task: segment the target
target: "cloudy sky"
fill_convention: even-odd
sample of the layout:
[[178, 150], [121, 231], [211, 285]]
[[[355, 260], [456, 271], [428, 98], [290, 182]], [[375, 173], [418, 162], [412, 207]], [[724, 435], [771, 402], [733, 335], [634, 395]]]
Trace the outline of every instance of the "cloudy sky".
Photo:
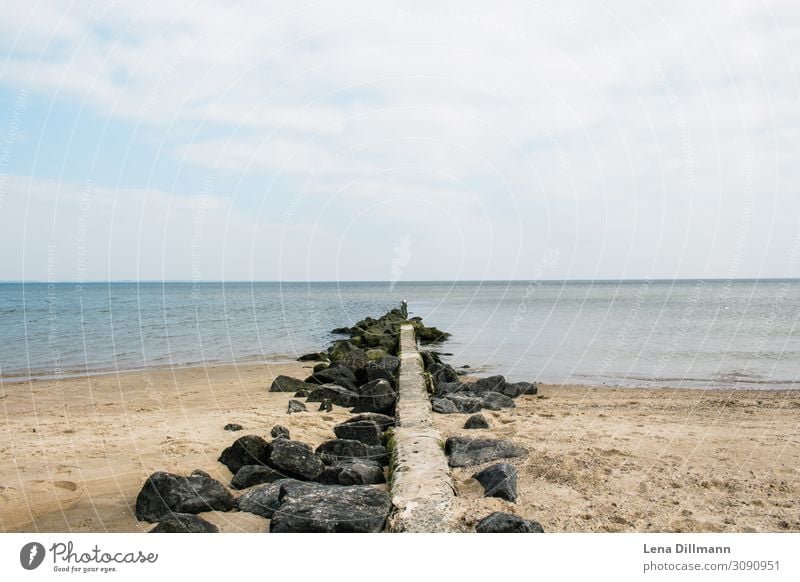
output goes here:
[[440, 2], [86, 2], [13, 0], [2, 5], [0, 42], [0, 279], [106, 280], [111, 279], [302, 280], [549, 279], [800, 276], [800, 36], [800, 10], [794, 0], [772, 1], [502, 3]]

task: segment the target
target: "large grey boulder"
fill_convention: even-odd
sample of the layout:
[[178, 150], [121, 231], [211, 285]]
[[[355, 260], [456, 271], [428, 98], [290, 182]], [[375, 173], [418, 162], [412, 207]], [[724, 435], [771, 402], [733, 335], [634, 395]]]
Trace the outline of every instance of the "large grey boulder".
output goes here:
[[527, 456], [527, 450], [507, 440], [487, 438], [475, 438], [456, 436], [447, 439], [445, 445], [445, 453], [448, 457], [448, 462], [451, 467], [464, 467], [478, 465], [495, 460]]
[[543, 529], [540, 523], [532, 520], [526, 520], [512, 514], [501, 512], [494, 512], [480, 521], [476, 526], [476, 533], [543, 533]]
[[317, 484], [304, 484], [297, 487], [281, 488], [279, 509], [273, 513], [270, 525], [270, 532], [275, 533], [289, 532], [328, 533], [374, 533], [381, 532], [384, 528], [386, 520], [392, 508], [391, 498], [388, 494], [370, 486], [329, 486]]
[[492, 465], [477, 473], [472, 476], [484, 487], [484, 497], [495, 497], [503, 499], [510, 502], [515, 502], [517, 498], [517, 472], [515, 467], [508, 463], [503, 462]]
[[228, 511], [234, 508], [235, 501], [232, 495], [220, 482], [213, 479], [203, 471], [196, 470], [188, 477], [162, 472], [153, 473], [145, 482], [137, 497], [135, 508], [135, 515], [140, 521], [156, 522], [173, 513], [195, 514], [208, 511]]
[[271, 443], [267, 464], [289, 478], [312, 481], [316, 480], [324, 468], [323, 463], [319, 456], [314, 453], [309, 446], [304, 443], [287, 439], [276, 439]]

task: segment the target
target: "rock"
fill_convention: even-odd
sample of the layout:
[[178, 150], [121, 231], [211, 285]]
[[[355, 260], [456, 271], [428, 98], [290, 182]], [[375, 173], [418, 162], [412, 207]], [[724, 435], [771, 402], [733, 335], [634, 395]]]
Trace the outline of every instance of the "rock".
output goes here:
[[500, 375], [485, 378], [481, 378], [472, 385], [471, 390], [474, 394], [481, 395], [490, 392], [504, 393], [506, 382], [504, 377]]
[[359, 376], [363, 376], [363, 380], [362, 384], [380, 379], [384, 379], [395, 385], [400, 361], [396, 356], [391, 355], [387, 355], [376, 361], [371, 361], [366, 367], [362, 369]]
[[243, 430], [243, 426], [237, 423], [227, 423], [223, 428], [223, 430], [230, 431], [239, 431]]
[[248, 435], [239, 438], [222, 452], [218, 460], [228, 468], [232, 474], [236, 474], [240, 468], [246, 465], [250, 465], [265, 464], [268, 455], [269, 443], [261, 437], [256, 435]]
[[447, 395], [447, 400], [450, 400], [455, 406], [459, 413], [468, 414], [472, 414], [478, 412], [482, 409], [482, 401], [478, 398], [460, 393]]
[[313, 386], [310, 386], [304, 381], [280, 374], [273, 382], [268, 392], [290, 392], [294, 393], [298, 391], [313, 388]]
[[438, 353], [424, 350], [422, 350], [419, 352], [423, 360], [423, 365], [426, 371], [434, 364], [438, 363], [442, 363]]
[[310, 392], [308, 390], [302, 389], [304, 390], [300, 390], [294, 394], [295, 399], [296, 398], [307, 398]]
[[231, 486], [235, 489], [240, 490], [266, 483], [270, 483], [287, 477], [283, 473], [265, 465], [246, 465], [241, 468], [232, 479]]
[[459, 377], [454, 368], [449, 365], [441, 363], [435, 363], [430, 366], [428, 371], [431, 375], [434, 385], [434, 386], [444, 382], [457, 382]]
[[339, 362], [348, 354], [359, 349], [351, 340], [336, 340], [328, 350], [329, 359], [333, 362]]
[[162, 517], [158, 524], [148, 533], [219, 533], [218, 527], [195, 515], [183, 513], [171, 513]]
[[482, 414], [474, 414], [467, 419], [464, 426], [465, 429], [486, 429], [490, 428], [488, 422]]
[[514, 401], [509, 397], [503, 394], [496, 392], [485, 392], [481, 399], [483, 409], [494, 410], [498, 410], [515, 407]]
[[271, 437], [274, 439], [280, 438], [284, 438], [289, 439], [290, 435], [289, 429], [284, 426], [280, 425], [274, 425], [271, 430]]
[[363, 420], [361, 421], [345, 423], [336, 426], [332, 429], [338, 439], [347, 439], [360, 441], [368, 445], [382, 445], [383, 432], [375, 422], [370, 420]]
[[355, 374], [347, 367], [340, 365], [335, 365], [319, 372], [316, 372], [306, 379], [307, 383], [322, 385], [331, 384], [343, 387], [354, 392], [356, 391], [357, 385]]
[[386, 520], [392, 508], [392, 503], [389, 495], [370, 486], [327, 486], [316, 484], [304, 484], [286, 489], [281, 488], [281, 500], [279, 511], [275, 511], [270, 522], [270, 532], [275, 533], [289, 532], [328, 533], [339, 532], [362, 533], [380, 533], [384, 528]]
[[229, 511], [236, 505], [232, 495], [220, 482], [213, 479], [204, 472], [196, 470], [189, 477], [185, 477], [165, 472], [157, 472], [148, 477], [137, 497], [135, 509], [136, 519], [143, 521], [154, 522], [171, 513], [183, 513], [194, 514], [209, 511]]
[[484, 487], [484, 497], [495, 497], [504, 499], [510, 502], [515, 502], [517, 498], [517, 471], [515, 467], [508, 463], [497, 463], [473, 475], [473, 477]]
[[476, 533], [543, 533], [543, 528], [538, 522], [531, 520], [526, 520], [512, 514], [500, 512], [494, 512], [480, 521], [476, 526]]
[[307, 410], [305, 404], [296, 400], [289, 400], [288, 405], [288, 411], [287, 409], [288, 414], [296, 413], [301, 412], [306, 412]]
[[331, 399], [327, 398], [325, 398], [321, 403], [318, 409], [318, 411], [331, 412], [333, 407], [333, 405]]
[[397, 394], [387, 380], [380, 379], [367, 383], [359, 388], [359, 396], [358, 401], [353, 410], [354, 413], [365, 412], [375, 412], [385, 414], [393, 414], [397, 398]]
[[382, 466], [388, 465], [388, 455], [385, 447], [381, 445], [367, 445], [360, 441], [345, 439], [336, 439], [323, 442], [315, 451], [320, 457], [326, 465], [333, 465], [342, 460], [359, 458], [372, 460]]
[[536, 383], [522, 382], [518, 382], [516, 383], [506, 383], [502, 393], [512, 398], [515, 398], [521, 395], [536, 395], [538, 392], [538, 387]]
[[378, 464], [367, 459], [345, 459], [325, 468], [318, 479], [320, 483], [328, 485], [364, 485], [385, 483], [385, 476], [382, 467]]
[[356, 378], [357, 379], [360, 371], [371, 363], [365, 350], [358, 348], [356, 348], [343, 356], [338, 363], [340, 365], [350, 369]]
[[451, 414], [458, 413], [459, 411], [455, 403], [450, 400], [443, 398], [432, 398], [431, 403], [432, 411], [441, 414]]
[[316, 480], [324, 468], [323, 463], [319, 456], [312, 452], [311, 448], [303, 443], [286, 439], [277, 439], [271, 443], [267, 464], [288, 477], [311, 481]]
[[451, 394], [462, 394], [470, 396], [474, 396], [473, 395], [470, 389], [473, 384], [461, 382], [441, 382], [434, 385], [434, 395], [438, 397], [445, 397]]
[[388, 355], [384, 350], [380, 349], [368, 349], [365, 353], [370, 363], [371, 362], [375, 362], [380, 360]]
[[352, 332], [351, 328], [347, 327], [339, 327], [339, 328], [332, 329], [330, 333], [334, 334], [345, 335], [350, 335]]
[[377, 413], [363, 413], [351, 417], [340, 424], [354, 423], [366, 420], [376, 423], [382, 431], [394, 426], [395, 425], [395, 421], [393, 417]]
[[261, 516], [268, 519], [272, 518], [274, 512], [280, 505], [280, 499], [281, 489], [285, 487], [290, 487], [302, 482], [291, 479], [283, 479], [267, 484], [253, 487], [244, 493], [238, 498], [237, 503], [239, 510]]
[[474, 438], [458, 436], [447, 438], [445, 445], [445, 453], [448, 457], [450, 467], [464, 467], [478, 465], [500, 459], [520, 457], [527, 455], [527, 450], [507, 440], [486, 438]]
[[321, 362], [313, 366], [313, 372], [316, 373], [326, 369], [330, 367], [330, 363], [325, 362]]
[[349, 408], [357, 405], [359, 401], [359, 396], [356, 392], [335, 384], [325, 384], [316, 388], [310, 392], [307, 398], [307, 402], [324, 402], [326, 399], [337, 405]]
[[427, 327], [420, 324], [419, 326], [415, 326], [415, 330], [416, 336], [420, 344], [425, 344], [436, 343], [444, 341], [450, 337], [450, 334], [442, 331], [434, 327]]
[[327, 361], [328, 359], [327, 354], [319, 352], [321, 353], [310, 353], [302, 355], [297, 358], [297, 361], [303, 362], [308, 361]]

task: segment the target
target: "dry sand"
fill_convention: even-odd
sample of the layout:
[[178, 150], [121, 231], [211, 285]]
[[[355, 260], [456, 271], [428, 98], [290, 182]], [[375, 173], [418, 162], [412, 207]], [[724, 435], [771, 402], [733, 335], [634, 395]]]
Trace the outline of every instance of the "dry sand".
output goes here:
[[[514, 440], [531, 450], [529, 457], [513, 461], [520, 471], [518, 503], [482, 498], [480, 486], [470, 476], [477, 468], [454, 470], [462, 526], [466, 530], [492, 510], [505, 510], [538, 520], [550, 531], [800, 531], [800, 393], [619, 389], [543, 386], [538, 397], [520, 397], [514, 410], [484, 413], [493, 428], [487, 431], [466, 431], [461, 428], [467, 415], [436, 415], [442, 434], [490, 434]], [[243, 433], [267, 435], [276, 422], [289, 427], [293, 437], [315, 446], [333, 435], [331, 428], [350, 414], [337, 406], [332, 413], [319, 413], [311, 403], [308, 412], [289, 416], [285, 409], [291, 395], [266, 392], [274, 375], [285, 374], [303, 378], [309, 365], [291, 363], [166, 369], [0, 386], [0, 531], [147, 531], [152, 525], [138, 523], [131, 513], [136, 496], [148, 474], [160, 469], [187, 474], [198, 467], [227, 483], [232, 475], [216, 460], [221, 450]], [[250, 514], [203, 514], [225, 531], [265, 531], [268, 521]], [[229, 421], [243, 424], [245, 431], [237, 433], [222, 430]]]

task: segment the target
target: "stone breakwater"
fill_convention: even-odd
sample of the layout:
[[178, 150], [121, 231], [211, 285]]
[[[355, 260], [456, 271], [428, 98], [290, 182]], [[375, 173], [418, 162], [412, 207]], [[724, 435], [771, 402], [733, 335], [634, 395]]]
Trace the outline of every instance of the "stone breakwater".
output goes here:
[[[350, 409], [351, 417], [331, 427], [332, 437], [315, 448], [292, 438], [287, 428], [276, 424], [267, 435], [251, 434], [239, 437], [222, 450], [218, 459], [233, 475], [228, 487], [199, 468], [187, 476], [158, 471], [147, 478], [135, 502], [136, 519], [156, 524], [152, 532], [214, 533], [218, 528], [196, 514], [211, 511], [244, 511], [269, 519], [269, 532], [451, 531], [447, 514], [452, 493], [448, 467], [464, 467], [523, 456], [528, 452], [509, 441], [458, 436], [441, 443], [430, 419], [431, 412], [449, 413], [513, 407], [515, 396], [536, 393], [536, 385], [525, 383], [508, 384], [501, 376], [461, 383], [459, 374], [433, 350], [416, 351], [416, 341], [425, 346], [446, 340], [450, 334], [424, 324], [420, 318], [410, 318], [404, 305], [378, 318], [368, 317], [351, 327], [334, 329], [332, 333], [350, 337], [334, 340], [325, 351], [301, 356], [300, 361], [314, 362], [312, 374], [303, 380], [279, 375], [269, 387], [269, 392], [291, 392], [287, 413], [315, 414], [341, 407]], [[497, 463], [475, 474], [487, 495], [516, 500], [516, 471], [509, 463]], [[477, 532], [542, 532], [539, 523], [498, 511], [481, 520], [476, 527]], [[426, 498], [442, 519], [418, 519], [414, 510]], [[419, 456], [419, 439], [431, 435], [436, 447]], [[470, 417], [465, 428], [480, 427], [480, 418]], [[242, 430], [236, 423], [225, 426], [228, 431]], [[407, 357], [415, 361], [412, 366], [401, 364]], [[403, 389], [402, 382], [413, 384], [413, 390]], [[387, 480], [391, 485], [391, 495], [385, 491]], [[405, 336], [405, 354], [400, 339]]]

